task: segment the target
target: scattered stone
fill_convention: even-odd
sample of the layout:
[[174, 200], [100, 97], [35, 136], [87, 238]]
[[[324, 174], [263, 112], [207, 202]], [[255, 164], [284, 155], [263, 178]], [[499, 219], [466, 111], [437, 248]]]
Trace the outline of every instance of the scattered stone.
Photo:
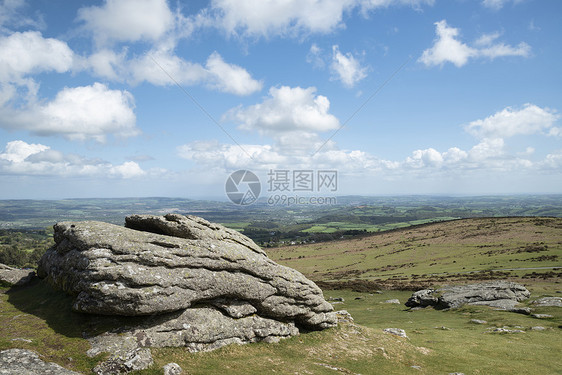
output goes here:
[[131, 372], [145, 369], [153, 364], [153, 360], [150, 349], [146, 348], [138, 348], [135, 350], [124, 353], [115, 353], [108, 359], [94, 367], [93, 373], [97, 375], [111, 375]]
[[3, 284], [7, 286], [19, 286], [27, 284], [35, 275], [35, 271], [31, 270], [22, 269], [14, 268], [0, 263], [0, 287]]
[[336, 311], [335, 313], [338, 319], [338, 323], [352, 323], [355, 321], [354, 320], [351, 314], [346, 310], [338, 310], [340, 311]]
[[415, 365], [411, 365], [413, 366], [409, 366], [414, 369], [421, 370], [422, 368], [421, 366]]
[[544, 297], [533, 301], [530, 303], [536, 306], [547, 307], [562, 307], [562, 297]]
[[397, 299], [391, 299], [387, 300], [381, 303], [392, 304], [400, 304], [400, 301]]
[[378, 294], [383, 294], [383, 292], [381, 291], [376, 291], [373, 293]]
[[41, 360], [38, 354], [30, 350], [22, 349], [9, 349], [7, 350], [0, 351], [0, 373], [3, 374], [18, 375], [25, 374], [29, 375], [38, 374], [65, 375], [80, 375], [79, 373], [66, 369], [59, 365], [54, 363], [48, 363]]
[[506, 328], [494, 328], [496, 329], [492, 329], [491, 332], [502, 333], [525, 333], [524, 331], [517, 329], [514, 330]]
[[452, 373], [447, 374], [449, 375], [466, 375], [464, 373], [456, 372]]
[[476, 324], [487, 324], [487, 321], [483, 320], [475, 319], [471, 319], [470, 322]]
[[329, 301], [344, 302], [345, 302], [344, 298], [342, 297], [331, 297], [327, 300]]
[[23, 338], [14, 338], [10, 340], [13, 341], [20, 341], [28, 343], [32, 343], [32, 340]]
[[406, 334], [405, 330], [397, 328], [386, 328], [382, 331], [401, 337], [408, 338]]
[[433, 327], [436, 329], [444, 330], [448, 331], [452, 330], [450, 328], [443, 326], [439, 327]]
[[333, 305], [344, 304], [342, 303], [344, 302], [335, 301], [337, 302], [329, 302]]
[[532, 310], [528, 307], [515, 307], [509, 310], [508, 311], [512, 312], [526, 315], [530, 315]]
[[[455, 286], [447, 286], [437, 289], [427, 289], [418, 291], [412, 294], [405, 305], [408, 307], [427, 306], [434, 306], [441, 309], [450, 308], [457, 308], [467, 304], [483, 304], [488, 305], [493, 304], [497, 307], [513, 308], [517, 302], [525, 299], [529, 297], [530, 293], [524, 286], [512, 282], [502, 281], [493, 281], [493, 282], [474, 284]], [[514, 301], [513, 303], [507, 301]]]
[[542, 319], [553, 318], [553, 315], [547, 314], [532, 314], [531, 316], [538, 319]]
[[356, 297], [353, 299], [358, 300], [362, 300], [365, 298], [361, 296], [357, 296], [359, 297]]
[[320, 289], [296, 270], [275, 263], [251, 240], [238, 232], [193, 216], [169, 215], [164, 216], [136, 215], [126, 218], [128, 228], [101, 222], [92, 221], [59, 223], [54, 226], [55, 245], [44, 254], [39, 263], [38, 274], [53, 286], [74, 296], [73, 309], [79, 312], [104, 315], [143, 316], [134, 327], [123, 328], [117, 333], [101, 335], [89, 353], [93, 355], [116, 345], [127, 346], [119, 352], [124, 361], [108, 363], [109, 368], [127, 366], [128, 361], [137, 361], [132, 353], [143, 347], [183, 346], [192, 351], [212, 350], [231, 343], [272, 342], [299, 334], [299, 329], [318, 330], [336, 326], [337, 320], [332, 305], [325, 300]]
[[534, 331], [542, 331], [546, 329], [545, 327], [541, 326], [536, 326], [529, 328]]
[[163, 367], [164, 375], [179, 375], [183, 373], [183, 371], [181, 367], [176, 363], [171, 362], [173, 363], [169, 363], [164, 366]]

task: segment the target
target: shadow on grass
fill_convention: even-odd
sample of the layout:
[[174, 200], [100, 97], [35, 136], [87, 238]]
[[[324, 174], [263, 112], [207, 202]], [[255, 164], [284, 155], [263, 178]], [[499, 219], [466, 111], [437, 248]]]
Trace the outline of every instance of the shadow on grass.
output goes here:
[[86, 338], [95, 336], [108, 331], [115, 331], [138, 324], [142, 319], [141, 317], [125, 317], [94, 315], [80, 313], [72, 311], [73, 297], [54, 289], [45, 281], [35, 277], [31, 282], [23, 286], [15, 286], [6, 291], [9, 303], [22, 312], [35, 316], [45, 321], [48, 326], [58, 333], [67, 337], [77, 337]]

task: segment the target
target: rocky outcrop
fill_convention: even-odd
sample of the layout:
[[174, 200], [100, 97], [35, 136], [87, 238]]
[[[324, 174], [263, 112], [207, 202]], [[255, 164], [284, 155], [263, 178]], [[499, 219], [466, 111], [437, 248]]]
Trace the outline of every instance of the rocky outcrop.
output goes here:
[[80, 375], [79, 373], [66, 369], [55, 363], [45, 362], [41, 360], [38, 354], [30, 350], [22, 349], [10, 349], [6, 350], [0, 351], [0, 374], [21, 375], [38, 375], [42, 374], [61, 375]]
[[24, 270], [10, 267], [4, 264], [0, 264], [0, 285], [5, 284], [3, 285], [13, 286], [11, 285], [19, 286], [23, 285], [27, 283], [32, 279], [36, 272], [32, 270]]
[[529, 298], [530, 292], [523, 286], [516, 283], [504, 281], [492, 281], [494, 282], [454, 286], [447, 286], [437, 289], [427, 289], [418, 291], [412, 294], [412, 295], [405, 304], [408, 307], [420, 307], [433, 306], [437, 308], [458, 308], [465, 304], [484, 305], [510, 310], [515, 308], [516, 304], [520, 301]]
[[147, 316], [143, 323], [119, 333], [120, 338], [131, 337], [141, 346], [184, 346], [193, 351], [210, 350], [227, 344], [263, 341], [276, 341], [299, 333], [299, 329], [314, 330], [336, 326], [337, 318], [330, 303], [325, 301], [321, 290], [296, 270], [275, 263], [251, 240], [237, 232], [192, 216], [170, 215], [162, 216], [134, 215], [126, 219], [127, 227], [92, 221], [59, 223], [54, 226], [55, 246], [48, 250], [39, 262], [38, 275], [55, 287], [75, 296], [73, 309], [79, 312], [104, 315]]
[[531, 302], [532, 305], [539, 307], [562, 307], [562, 297], [543, 297], [538, 299]]

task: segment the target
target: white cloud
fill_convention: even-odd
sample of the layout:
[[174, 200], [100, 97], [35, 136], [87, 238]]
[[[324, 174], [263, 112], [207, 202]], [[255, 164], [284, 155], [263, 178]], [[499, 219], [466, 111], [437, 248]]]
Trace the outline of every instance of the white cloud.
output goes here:
[[409, 5], [416, 9], [420, 9], [422, 5], [433, 5], [435, 0], [270, 0], [266, 1], [258, 0], [239, 1], [235, 0], [213, 0], [208, 16], [229, 34], [234, 34], [254, 37], [279, 35], [286, 36], [296, 36], [303, 33], [328, 33], [345, 26], [343, 21], [344, 15], [358, 8], [365, 14], [376, 9], [393, 5]]
[[423, 63], [428, 66], [442, 65], [446, 62], [450, 62], [459, 67], [465, 65], [470, 57], [474, 56], [478, 53], [474, 49], [456, 39], [459, 33], [459, 30], [448, 26], [445, 20], [443, 20], [435, 23], [437, 37], [434, 42], [434, 45], [429, 49], [425, 50], [419, 60]]
[[522, 0], [482, 0], [482, 5], [486, 7], [494, 10], [498, 10], [502, 8], [505, 5], [510, 2], [512, 2], [515, 4], [522, 2]]
[[45, 104], [33, 104], [25, 109], [0, 108], [0, 126], [6, 128], [13, 128], [24, 129], [39, 135], [59, 135], [72, 140], [83, 140], [92, 139], [103, 143], [106, 139], [107, 135], [112, 134], [119, 137], [128, 137], [138, 135], [139, 131], [135, 124], [134, 103], [132, 95], [128, 91], [110, 90], [105, 84], [95, 83], [93, 85], [73, 88], [66, 88], [59, 92], [52, 101]]
[[236, 65], [232, 64], [226, 63], [218, 53], [214, 52], [209, 57], [206, 63], [206, 68], [209, 73], [210, 77], [207, 84], [212, 87], [216, 88], [218, 91], [230, 93], [238, 95], [248, 95], [261, 90], [263, 83], [255, 80], [254, 80], [246, 70]]
[[232, 109], [226, 117], [241, 123], [240, 128], [246, 130], [255, 130], [262, 134], [273, 136], [295, 132], [313, 133], [334, 130], [339, 127], [339, 120], [329, 112], [330, 103], [327, 97], [320, 95], [316, 95], [316, 88], [312, 87], [307, 88], [282, 86], [278, 88], [272, 87], [269, 91], [269, 96], [261, 103], [244, 108]]
[[350, 53], [342, 54], [336, 44], [332, 48], [333, 55], [332, 58], [332, 62], [330, 66], [334, 77], [334, 79], [340, 80], [346, 87], [351, 88], [358, 82], [367, 76], [367, 68], [361, 66], [360, 62]]
[[45, 23], [40, 14], [36, 14], [34, 19], [22, 14], [21, 10], [26, 6], [26, 0], [3, 0], [0, 3], [0, 30], [4, 25], [9, 25], [17, 27], [29, 27], [29, 26], [40, 29], [45, 27]]
[[139, 57], [127, 59], [126, 52], [117, 53], [108, 49], [104, 49], [95, 53], [88, 58], [85, 64], [96, 75], [108, 79], [120, 82], [126, 82], [135, 85], [145, 82], [161, 86], [177, 84], [190, 85], [201, 84], [213, 90], [238, 95], [249, 95], [262, 89], [262, 82], [254, 79], [248, 71], [237, 65], [225, 62], [218, 52], [213, 52], [206, 61], [205, 66], [184, 60], [169, 50], [155, 50]]
[[132, 161], [128, 161], [120, 165], [110, 167], [109, 171], [111, 175], [112, 175], [124, 178], [130, 178], [139, 177], [145, 175], [146, 173], [136, 162]]
[[533, 104], [525, 104], [522, 109], [516, 109], [508, 107], [484, 119], [481, 119], [470, 122], [465, 128], [469, 133], [480, 138], [505, 138], [517, 135], [524, 135], [539, 134], [547, 132], [556, 133], [556, 128], [552, 126], [561, 117], [555, 111], [547, 108], [541, 108]]
[[409, 167], [415, 168], [430, 167], [440, 166], [444, 162], [443, 156], [439, 152], [432, 148], [430, 148], [423, 150], [417, 150], [413, 152], [411, 157], [407, 157], [405, 164]]
[[106, 0], [102, 6], [97, 6], [85, 7], [78, 10], [78, 19], [85, 23], [84, 27], [93, 33], [95, 39], [101, 44], [111, 41], [116, 41], [135, 42], [141, 40], [155, 41], [164, 36], [174, 25], [174, 16], [169, 8], [166, 0]]
[[14, 163], [18, 163], [22, 162], [31, 155], [36, 154], [49, 149], [49, 147], [41, 144], [29, 144], [20, 140], [16, 140], [7, 143], [4, 153], [0, 154], [0, 159], [6, 160]]
[[25, 32], [15, 32], [8, 36], [0, 37], [0, 49], [2, 52], [0, 55], [0, 81], [20, 83], [25, 76], [38, 73], [52, 71], [60, 73], [69, 71], [72, 67], [74, 55], [72, 51], [65, 42], [51, 38], [44, 38], [40, 32], [36, 31], [29, 31]]
[[445, 20], [443, 20], [435, 23], [437, 36], [432, 47], [428, 49], [424, 50], [418, 61], [428, 66], [442, 66], [448, 62], [452, 63], [458, 67], [462, 67], [472, 58], [484, 57], [492, 60], [499, 57], [512, 56], [529, 57], [532, 48], [526, 43], [522, 42], [515, 46], [510, 46], [503, 43], [492, 44], [499, 37], [499, 33], [485, 34], [476, 40], [474, 48], [462, 42], [458, 39], [459, 35], [459, 29], [448, 26]]
[[16, 140], [7, 143], [4, 152], [0, 153], [0, 174], [27, 175], [55, 176], [68, 177], [80, 176], [101, 177], [108, 177], [128, 179], [143, 176], [147, 174], [138, 164], [132, 161], [128, 161], [119, 165], [114, 165], [108, 162], [97, 159], [87, 159], [78, 155], [72, 154], [64, 154], [58, 150], [53, 150], [48, 146], [40, 144], [29, 144], [20, 140]]
[[212, 8], [218, 15], [218, 21], [229, 34], [243, 34], [251, 36], [266, 36], [278, 34], [282, 35], [293, 34], [297, 32], [304, 32], [327, 33], [342, 25], [343, 13], [355, 6], [355, 0], [273, 0], [269, 1], [255, 0], [244, 1], [230, 0], [212, 0]]

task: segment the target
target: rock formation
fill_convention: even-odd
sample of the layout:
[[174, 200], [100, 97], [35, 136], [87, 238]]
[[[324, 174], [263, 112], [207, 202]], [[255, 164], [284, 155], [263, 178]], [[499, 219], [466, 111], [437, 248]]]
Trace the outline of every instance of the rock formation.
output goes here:
[[40, 358], [38, 354], [30, 350], [22, 349], [9, 349], [0, 351], [0, 374], [40, 374], [63, 375], [80, 375], [79, 373], [68, 370], [55, 363], [45, 362]]
[[2, 284], [19, 286], [23, 285], [29, 282], [33, 277], [35, 275], [35, 271], [31, 270], [26, 270], [14, 268], [8, 266], [0, 263], [0, 285]]
[[492, 281], [494, 282], [454, 286], [447, 286], [437, 289], [426, 289], [414, 292], [405, 304], [408, 307], [420, 307], [433, 306], [437, 308], [458, 308], [465, 304], [482, 305], [486, 305], [509, 310], [514, 309], [516, 304], [521, 301], [530, 297], [530, 292], [523, 286], [516, 283], [504, 281]]
[[[53, 286], [75, 296], [73, 310], [93, 314], [131, 316], [146, 316], [142, 323], [119, 333], [120, 340], [133, 339], [141, 347], [183, 346], [192, 351], [211, 350], [227, 344], [277, 340], [298, 334], [300, 330], [316, 330], [336, 326], [337, 318], [330, 303], [325, 301], [321, 290], [296, 270], [275, 263], [250, 239], [235, 231], [193, 216], [170, 214], [165, 216], [135, 215], [126, 218], [126, 227], [100, 222], [62, 222], [54, 226], [55, 245], [45, 253], [39, 263], [38, 276], [45, 279]], [[111, 341], [111, 333], [105, 336]]]

